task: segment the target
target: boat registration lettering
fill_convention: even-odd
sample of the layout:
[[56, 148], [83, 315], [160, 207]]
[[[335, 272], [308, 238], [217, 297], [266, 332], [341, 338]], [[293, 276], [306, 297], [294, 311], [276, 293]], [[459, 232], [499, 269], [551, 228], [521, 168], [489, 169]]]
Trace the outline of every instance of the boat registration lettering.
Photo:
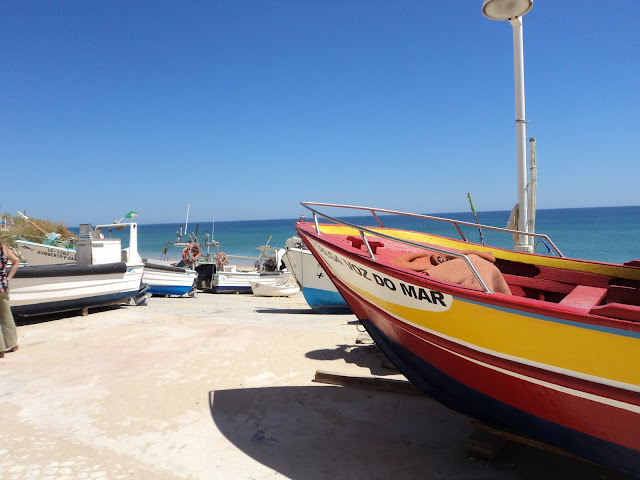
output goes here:
[[321, 246], [320, 245], [316, 245], [318, 249], [323, 255], [324, 256], [331, 260], [340, 264], [342, 264], [341, 260], [340, 259], [337, 255], [330, 251], [325, 249]]
[[419, 286], [403, 282], [397, 279], [391, 278], [379, 272], [375, 272], [340, 255], [325, 248], [316, 242], [311, 242], [324, 259], [329, 267], [340, 279], [345, 280], [362, 289], [372, 292], [377, 291], [377, 295], [389, 301], [432, 311], [444, 311], [449, 309], [453, 300], [451, 296], [446, 294]]

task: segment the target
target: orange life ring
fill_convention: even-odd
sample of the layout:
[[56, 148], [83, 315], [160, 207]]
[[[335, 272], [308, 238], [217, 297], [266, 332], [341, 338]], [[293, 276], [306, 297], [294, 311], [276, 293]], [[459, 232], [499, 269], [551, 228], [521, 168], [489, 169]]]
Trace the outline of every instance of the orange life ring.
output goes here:
[[216, 257], [218, 264], [223, 265], [227, 262], [227, 257], [225, 253], [221, 252], [219, 252]]
[[192, 243], [185, 247], [183, 251], [183, 260], [188, 263], [192, 263], [199, 258], [201, 254], [201, 250], [200, 245], [196, 243]]
[[195, 243], [194, 242], [191, 246], [190, 251], [193, 258], [193, 260], [197, 260], [200, 257], [201, 253], [201, 248], [199, 244]]

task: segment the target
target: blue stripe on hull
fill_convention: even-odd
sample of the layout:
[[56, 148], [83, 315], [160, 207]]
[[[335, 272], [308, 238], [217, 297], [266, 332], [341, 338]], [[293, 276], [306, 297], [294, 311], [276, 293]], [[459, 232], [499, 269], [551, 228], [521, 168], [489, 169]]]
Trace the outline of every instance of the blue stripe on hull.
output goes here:
[[326, 290], [304, 287], [302, 291], [304, 298], [313, 310], [320, 313], [330, 313], [334, 314], [339, 313], [353, 313], [340, 293]]
[[135, 297], [138, 293], [138, 289], [126, 292], [120, 292], [111, 294], [54, 302], [26, 305], [17, 307], [11, 306], [11, 310], [13, 314], [26, 316], [33, 315], [37, 315], [55, 313], [85, 308], [102, 306], [120, 302]]
[[252, 293], [251, 287], [249, 286], [243, 287], [245, 286], [215, 286], [213, 290], [217, 293]]
[[375, 342], [401, 372], [416, 386], [425, 393], [447, 407], [472, 418], [499, 425], [506, 424], [541, 441], [558, 447], [617, 471], [640, 478], [640, 452], [605, 441], [542, 419], [483, 394], [448, 376], [385, 335], [367, 319], [361, 321]]
[[191, 290], [191, 286], [169, 286], [149, 285], [146, 293], [164, 295], [181, 296], [187, 293]]

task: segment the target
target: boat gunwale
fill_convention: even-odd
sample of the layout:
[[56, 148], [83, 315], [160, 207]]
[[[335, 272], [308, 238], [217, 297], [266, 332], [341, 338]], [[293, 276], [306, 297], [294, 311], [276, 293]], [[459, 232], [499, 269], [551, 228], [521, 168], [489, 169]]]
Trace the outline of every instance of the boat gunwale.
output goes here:
[[[640, 322], [618, 318], [582, 312], [574, 307], [547, 301], [496, 292], [487, 293], [475, 287], [449, 283], [427, 276], [422, 273], [403, 268], [384, 259], [371, 259], [367, 252], [342, 249], [342, 253], [365, 263], [370, 267], [377, 264], [383, 265], [385, 269], [393, 271], [398, 278], [412, 283], [427, 284], [427, 288], [457, 297], [463, 301], [468, 301], [503, 309], [510, 309], [537, 317], [552, 318], [582, 324], [586, 324], [616, 330], [621, 334], [625, 331], [640, 333]], [[306, 233], [313, 234], [315, 239], [327, 246], [336, 247], [333, 243], [327, 241], [322, 237], [341, 236], [348, 236], [344, 234], [330, 234], [326, 233], [319, 235], [315, 231]], [[310, 222], [297, 222], [300, 226], [315, 230], [315, 226]], [[564, 258], [560, 259], [553, 257], [557, 260], [581, 263], [582, 260]], [[509, 252], [528, 256], [547, 257], [540, 255]], [[622, 267], [636, 270], [640, 270], [635, 267]]]

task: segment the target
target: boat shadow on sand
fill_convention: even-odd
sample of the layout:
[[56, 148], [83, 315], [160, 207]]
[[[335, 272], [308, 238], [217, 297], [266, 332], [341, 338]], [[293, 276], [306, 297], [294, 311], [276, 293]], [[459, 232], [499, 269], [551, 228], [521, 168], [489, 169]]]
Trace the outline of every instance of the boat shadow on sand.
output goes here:
[[368, 345], [337, 345], [336, 348], [328, 349], [321, 349], [308, 352], [305, 356], [311, 359], [318, 360], [338, 360], [342, 359], [346, 363], [369, 369], [371, 374], [378, 376], [399, 375], [398, 371], [388, 359], [384, 353], [374, 344]]
[[441, 406], [427, 397], [340, 387], [316, 386], [288, 386], [209, 391], [209, 405], [213, 421], [218, 429], [232, 444], [254, 460], [289, 479], [379, 479], [472, 478], [510, 479], [577, 478], [584, 480], [621, 479], [626, 477], [585, 462], [518, 444], [510, 444], [491, 462], [471, 458], [466, 450], [467, 440], [472, 430], [464, 417]]
[[254, 310], [256, 313], [275, 314], [293, 314], [297, 315], [304, 314], [311, 314], [316, 315], [318, 313], [309, 308], [300, 309], [282, 308], [259, 308]]
[[[68, 319], [77, 320], [86, 319], [88, 316], [83, 315], [81, 310], [76, 309], [54, 313], [50, 313], [39, 315], [32, 315], [26, 316], [14, 314], [14, 319], [16, 326], [20, 327], [21, 326], [34, 325], [52, 321]], [[132, 308], [138, 308], [134, 306], [123, 304], [113, 304], [109, 305], [92, 307], [89, 308], [88, 315], [95, 313], [114, 310]]]

